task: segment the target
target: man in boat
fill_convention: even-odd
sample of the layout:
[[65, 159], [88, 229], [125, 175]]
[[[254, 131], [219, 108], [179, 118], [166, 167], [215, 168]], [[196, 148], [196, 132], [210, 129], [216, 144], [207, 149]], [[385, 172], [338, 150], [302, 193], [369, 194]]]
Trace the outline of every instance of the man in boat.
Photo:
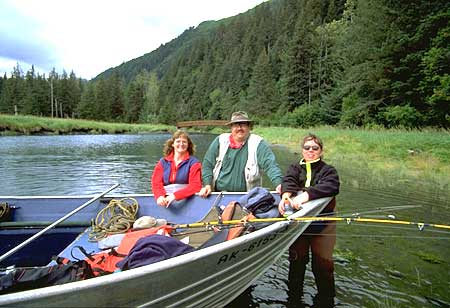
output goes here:
[[[314, 307], [334, 307], [335, 290], [333, 252], [336, 241], [336, 227], [335, 222], [328, 221], [313, 222], [297, 239], [289, 248], [289, 301], [294, 303], [301, 302], [303, 295], [303, 285], [306, 266], [309, 261], [309, 252], [311, 249], [312, 259], [312, 268], [318, 292], [314, 299]], [[323, 146], [321, 139], [313, 134], [309, 134], [303, 138], [301, 145], [303, 157], [300, 161], [290, 165], [283, 179], [281, 191], [282, 197], [278, 207], [281, 214], [284, 214], [285, 201], [288, 201], [295, 210], [299, 210], [302, 204], [308, 201], [325, 197], [335, 197], [339, 192], [340, 183], [336, 169], [322, 160]], [[335, 210], [335, 198], [320, 212], [320, 216], [331, 215]]]
[[232, 114], [230, 122], [226, 124], [230, 126], [231, 133], [225, 133], [216, 137], [210, 145], [205, 155], [202, 165], [202, 178], [203, 186], [199, 193], [200, 196], [206, 197], [213, 191], [229, 191], [240, 192], [249, 191], [255, 187], [262, 186], [262, 175], [261, 170], [266, 174], [278, 192], [280, 191], [282, 178], [282, 173], [277, 162], [274, 154], [267, 143], [260, 136], [250, 133], [252, 122], [245, 111], [237, 111]]

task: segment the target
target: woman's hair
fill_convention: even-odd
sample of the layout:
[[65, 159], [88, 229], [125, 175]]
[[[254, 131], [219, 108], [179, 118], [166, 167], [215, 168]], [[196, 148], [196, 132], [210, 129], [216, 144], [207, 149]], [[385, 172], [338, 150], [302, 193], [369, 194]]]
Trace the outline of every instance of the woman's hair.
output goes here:
[[188, 146], [187, 150], [190, 155], [193, 155], [195, 152], [195, 146], [188, 134], [187, 132], [181, 130], [177, 130], [172, 136], [172, 137], [165, 142], [163, 149], [163, 155], [166, 156], [173, 152], [174, 151], [173, 144], [175, 140], [181, 137], [182, 137], [186, 138], [188, 142]]
[[312, 140], [318, 145], [320, 146], [321, 150], [323, 150], [323, 143], [321, 139], [317, 136], [315, 134], [309, 133], [308, 135], [303, 138], [301, 145], [302, 148], [306, 142]]

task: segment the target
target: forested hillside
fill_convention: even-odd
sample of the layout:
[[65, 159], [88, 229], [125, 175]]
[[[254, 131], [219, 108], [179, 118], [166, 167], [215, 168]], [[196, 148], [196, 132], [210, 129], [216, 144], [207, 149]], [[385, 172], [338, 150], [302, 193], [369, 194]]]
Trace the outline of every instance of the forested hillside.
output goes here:
[[33, 69], [24, 74], [19, 66], [15, 67], [11, 77], [0, 78], [0, 112], [79, 118], [112, 121], [163, 123], [172, 124], [181, 120], [204, 119], [228, 119], [233, 110], [247, 110], [260, 124], [308, 127], [319, 123], [346, 126], [425, 127], [450, 127], [450, 2], [441, 0], [420, 0], [402, 1], [380, 0], [269, 0], [247, 12], [219, 21], [208, 21], [187, 30], [177, 38], [149, 53], [106, 71], [90, 81], [82, 81], [73, 74], [50, 72], [48, 76], [36, 74]]

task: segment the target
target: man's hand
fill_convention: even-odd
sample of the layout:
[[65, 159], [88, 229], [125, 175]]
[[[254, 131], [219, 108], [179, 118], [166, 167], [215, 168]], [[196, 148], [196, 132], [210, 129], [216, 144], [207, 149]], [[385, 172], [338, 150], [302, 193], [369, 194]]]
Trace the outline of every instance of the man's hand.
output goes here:
[[198, 193], [199, 195], [200, 196], [204, 198], [208, 197], [212, 190], [211, 189], [211, 185], [205, 185], [205, 186], [201, 188], [200, 192]]
[[276, 189], [276, 192], [280, 194], [281, 196], [281, 184], [280, 184], [276, 187], [275, 191]]

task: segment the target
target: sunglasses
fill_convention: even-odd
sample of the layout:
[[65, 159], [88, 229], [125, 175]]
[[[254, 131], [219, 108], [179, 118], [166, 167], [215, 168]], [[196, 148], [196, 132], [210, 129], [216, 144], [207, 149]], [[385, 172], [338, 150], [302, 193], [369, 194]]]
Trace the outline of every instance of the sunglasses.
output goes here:
[[245, 127], [249, 126], [249, 123], [247, 122], [236, 122], [238, 123], [234, 123], [233, 122], [232, 127]]
[[304, 144], [303, 149], [307, 151], [311, 149], [314, 151], [318, 151], [320, 148], [320, 147], [316, 145], [312, 146], [305, 145]]

